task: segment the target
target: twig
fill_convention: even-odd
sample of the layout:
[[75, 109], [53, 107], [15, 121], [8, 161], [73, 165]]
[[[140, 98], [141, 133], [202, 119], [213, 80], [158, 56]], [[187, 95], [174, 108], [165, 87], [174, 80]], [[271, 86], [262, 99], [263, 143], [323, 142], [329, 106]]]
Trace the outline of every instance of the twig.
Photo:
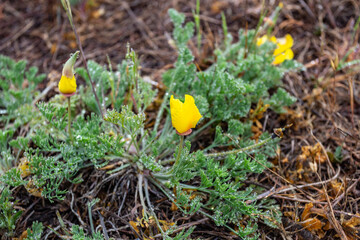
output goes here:
[[360, 179], [356, 179], [356, 180], [351, 186], [347, 188], [345, 192], [344, 192], [337, 198], [333, 201], [332, 206], [332, 207], [336, 206], [337, 203], [344, 198], [344, 196], [356, 186]]
[[119, 208], [118, 211], [117, 215], [120, 215], [121, 211], [125, 201], [129, 187], [130, 182], [128, 179], [127, 184], [125, 194], [124, 193], [123, 199]]
[[80, 215], [73, 209], [74, 199], [74, 195], [72, 191], [70, 189], [71, 199], [70, 208], [71, 210], [77, 218], [83, 227], [84, 226], [86, 225], [84, 221], [82, 220]]
[[310, 203], [322, 204], [323, 205], [328, 203], [326, 202], [322, 202], [311, 200], [301, 199], [292, 197], [288, 197], [280, 195], [272, 195], [273, 198], [277, 198], [293, 201], [297, 202]]
[[301, 189], [307, 187], [315, 186], [317, 185], [321, 185], [332, 181], [338, 177], [340, 172], [340, 166], [337, 170], [336, 174], [330, 179], [314, 183], [312, 183], [296, 186], [291, 186], [287, 188], [283, 189], [279, 189], [274, 191], [273, 188], [262, 194], [258, 196], [256, 200], [247, 201], [247, 203], [249, 203], [263, 198], [267, 198], [273, 195], [278, 194], [285, 192], [290, 191], [297, 189]]
[[104, 221], [104, 219], [102, 215], [101, 215], [99, 211], [97, 211], [100, 219], [100, 224], [102, 228], [104, 237], [106, 240], [109, 240], [109, 238], [106, 228]]
[[34, 25], [34, 20], [31, 21], [25, 25], [22, 29], [18, 31], [12, 36], [7, 40], [4, 40], [4, 45], [0, 46], [0, 51], [7, 47], [14, 41], [18, 38], [28, 30]]
[[335, 173], [335, 171], [333, 167], [326, 151], [323, 145], [315, 136], [312, 131], [311, 129], [310, 132], [310, 133], [315, 140], [319, 143], [322, 149], [325, 156], [326, 156], [326, 161], [327, 159], [328, 164], [331, 169], [334, 175]]
[[42, 94], [40, 94], [36, 97], [32, 103], [32, 105], [34, 105], [41, 99], [46, 96], [48, 92], [54, 88], [57, 84], [56, 82], [52, 82], [40, 93]]
[[[182, 231], [184, 229], [189, 228], [193, 226], [201, 224], [209, 220], [208, 218], [202, 218], [204, 219], [200, 219], [200, 220], [189, 223], [187, 223], [177, 227], [176, 230], [173, 231], [173, 233], [176, 233]], [[161, 234], [158, 234], [154, 236], [154, 238], [158, 238], [161, 237]]]
[[149, 45], [155, 49], [158, 49], [158, 47], [151, 39], [152, 35], [151, 31], [143, 21], [137, 17], [136, 16], [127, 3], [123, 1], [122, 4], [122, 5], [130, 16], [134, 21], [137, 27], [146, 40]]
[[147, 178], [144, 178], [144, 185], [145, 195], [149, 208], [149, 209], [151, 213], [154, 218], [158, 228], [159, 228], [160, 231], [162, 236], [164, 237], [162, 238], [165, 238], [165, 234], [156, 215], [154, 211], [150, 200], [148, 188], [148, 182]]

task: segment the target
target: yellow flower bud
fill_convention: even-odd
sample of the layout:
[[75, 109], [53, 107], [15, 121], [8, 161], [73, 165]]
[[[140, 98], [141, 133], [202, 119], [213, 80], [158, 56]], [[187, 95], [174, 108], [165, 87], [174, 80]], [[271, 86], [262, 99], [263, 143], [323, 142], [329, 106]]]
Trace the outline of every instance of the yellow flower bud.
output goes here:
[[173, 94], [170, 99], [170, 107], [172, 123], [173, 126], [176, 130], [179, 135], [187, 135], [191, 133], [191, 128], [194, 128], [202, 116], [199, 111], [196, 105], [195, 106], [195, 101], [193, 97], [189, 95], [185, 95], [185, 100], [183, 104], [179, 99], [174, 99]]
[[76, 80], [74, 74], [74, 67], [79, 51], [77, 51], [72, 55], [64, 65], [62, 72], [62, 75], [58, 85], [59, 91], [66, 96], [72, 96], [76, 91], [77, 86], [76, 84]]

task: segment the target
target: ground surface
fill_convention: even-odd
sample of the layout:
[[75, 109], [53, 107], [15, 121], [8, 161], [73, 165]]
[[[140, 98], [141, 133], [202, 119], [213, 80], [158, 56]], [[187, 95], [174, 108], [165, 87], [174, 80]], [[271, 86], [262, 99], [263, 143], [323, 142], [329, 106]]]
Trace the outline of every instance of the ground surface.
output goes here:
[[[280, 205], [284, 216], [280, 231], [260, 226], [264, 239], [358, 239], [358, 217], [353, 216], [358, 213], [358, 200], [360, 196], [360, 149], [359, 145], [360, 113], [360, 85], [358, 69], [334, 71], [330, 62], [343, 58], [349, 48], [356, 47], [355, 52], [348, 58], [358, 59], [358, 31], [353, 37], [353, 30], [359, 13], [360, 3], [356, 1], [340, 1], [314, 0], [304, 1], [286, 0], [274, 33], [281, 35], [289, 33], [293, 36], [295, 43], [293, 48], [296, 59], [307, 67], [306, 72], [288, 74], [284, 79], [285, 88], [299, 100], [289, 109], [289, 113], [280, 116], [270, 112], [261, 120], [266, 131], [290, 123], [294, 124], [281, 141], [278, 158], [273, 160], [274, 168], [259, 176], [250, 176], [249, 181], [256, 180], [266, 188], [287, 189], [293, 184], [308, 186], [281, 192], [268, 192]], [[173, 29], [166, 10], [173, 8], [186, 13], [187, 18], [192, 21], [192, 11], [195, 7], [195, 1], [172, 0], [143, 1], [94, 0], [95, 5], [80, 3], [73, 9], [78, 29], [87, 58], [106, 64], [106, 54], [115, 65], [124, 58], [128, 41], [140, 57], [143, 76], [148, 76], [161, 83], [161, 75], [176, 59], [175, 50], [168, 44]], [[58, 81], [63, 63], [76, 48], [76, 40], [58, 0], [9, 1], [2, 0], [0, 4], [0, 53], [18, 60], [26, 59], [49, 76], [38, 88], [43, 90], [50, 81]], [[16, 194], [26, 208], [26, 218], [22, 218], [17, 230], [18, 236], [34, 220], [44, 221], [51, 226], [57, 227], [56, 209], [61, 211], [64, 221], [77, 222], [76, 216], [69, 210], [69, 204], [85, 212], [81, 214], [86, 220], [85, 198], [96, 192], [107, 195], [107, 189], [119, 189], [119, 196], [126, 191], [129, 197], [120, 218], [111, 212], [104, 212], [110, 222], [116, 223], [112, 230], [117, 232], [123, 239], [132, 239], [134, 235], [127, 224], [135, 204], [131, 202], [136, 189], [132, 182], [132, 175], [104, 182], [105, 174], [88, 169], [83, 176], [89, 183], [73, 187], [69, 196], [64, 202], [52, 204], [26, 195], [26, 190], [20, 189]], [[238, 28], [255, 28], [261, 11], [261, 1], [201, 1], [201, 23], [207, 51], [196, 56], [200, 63], [222, 39], [221, 10], [225, 13], [230, 31], [236, 39]], [[235, 238], [223, 229], [219, 229], [211, 222], [196, 215], [193, 219], [184, 219], [184, 223], [198, 225], [193, 235], [216, 239]], [[179, 213], [169, 211], [166, 202], [158, 201], [158, 207], [168, 219], [181, 218]], [[343, 147], [342, 163], [335, 163], [328, 152], [334, 153], [337, 146]], [[270, 12], [279, 4], [274, 1], [265, 1], [266, 8]], [[320, 222], [322, 228], [304, 228], [306, 220], [316, 224]], [[103, 182], [95, 189], [92, 182]], [[49, 97], [55, 93], [55, 89], [49, 93]], [[309, 210], [310, 202], [315, 206]], [[93, 212], [104, 211], [100, 208]]]

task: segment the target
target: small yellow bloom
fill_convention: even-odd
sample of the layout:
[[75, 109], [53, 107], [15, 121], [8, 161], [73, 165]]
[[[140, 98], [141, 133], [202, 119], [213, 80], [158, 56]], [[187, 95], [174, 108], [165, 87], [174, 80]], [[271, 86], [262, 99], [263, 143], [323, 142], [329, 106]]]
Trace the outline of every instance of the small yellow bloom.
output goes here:
[[265, 43], [268, 39], [267, 35], [265, 35], [257, 39], [257, 46], [259, 46]]
[[79, 51], [77, 51], [72, 55], [64, 65], [61, 78], [58, 85], [59, 91], [66, 96], [70, 96], [74, 94], [76, 91], [77, 86], [76, 84], [76, 80], [74, 74], [74, 70], [73, 68], [77, 58]]
[[[292, 52], [291, 48], [293, 45], [293, 39], [290, 34], [285, 34], [287, 35], [283, 38], [277, 38], [273, 36], [270, 39], [270, 41], [277, 45], [277, 48], [274, 50], [273, 55], [275, 58], [273, 62], [274, 65], [280, 64], [286, 60], [290, 60], [293, 59], [294, 55], [293, 50]], [[263, 44], [269, 40], [268, 36], [264, 35], [263, 37], [257, 39], [257, 46], [259, 46]]]
[[58, 85], [59, 89], [60, 92], [64, 94], [71, 94], [75, 92], [76, 92], [77, 85], [76, 84], [76, 80], [74, 76], [74, 75], [70, 78], [64, 75], [62, 75], [60, 81]]
[[289, 50], [293, 45], [293, 39], [290, 34], [286, 34], [285, 38], [281, 38], [277, 39], [277, 47], [274, 52], [273, 55], [276, 56], [280, 54], [285, 52], [288, 48]]
[[277, 44], [278, 41], [276, 37], [274, 36], [273, 36], [269, 39], [267, 35], [265, 35], [257, 39], [257, 46], [259, 46], [263, 44], [269, 40], [273, 43], [276, 44]]
[[293, 51], [290, 49], [286, 49], [285, 52], [278, 54], [280, 55], [275, 56], [275, 58], [273, 62], [271, 62], [275, 65], [279, 64], [285, 61], [285, 60], [289, 60], [293, 59], [294, 55]]
[[278, 40], [277, 39], [275, 36], [272, 36], [270, 39], [271, 42], [275, 44], [276, 44]]
[[189, 95], [185, 95], [185, 100], [183, 104], [179, 99], [174, 99], [173, 94], [170, 99], [170, 107], [172, 123], [173, 127], [177, 130], [178, 134], [182, 135], [186, 135], [191, 133], [191, 128], [194, 128], [202, 116], [199, 111], [195, 104], [195, 101], [193, 97]]

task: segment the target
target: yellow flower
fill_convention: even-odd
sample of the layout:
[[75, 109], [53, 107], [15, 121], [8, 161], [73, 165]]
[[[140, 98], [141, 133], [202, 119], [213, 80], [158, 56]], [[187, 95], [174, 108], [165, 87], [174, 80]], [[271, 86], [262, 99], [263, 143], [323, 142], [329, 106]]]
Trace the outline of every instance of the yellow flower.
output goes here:
[[[268, 36], [266, 35], [262, 36], [262, 37], [257, 39], [257, 46], [259, 46], [263, 44], [269, 40]], [[272, 36], [270, 39], [271, 42], [275, 44], [277, 43], [277, 40], [275, 36]]]
[[[285, 60], [289, 60], [293, 59], [294, 55], [293, 50], [292, 52], [291, 48], [293, 45], [293, 39], [290, 34], [285, 34], [287, 35], [283, 38], [277, 38], [273, 36], [272, 37], [271, 36], [270, 41], [277, 45], [277, 48], [274, 50], [273, 55], [275, 58], [273, 62], [271, 62], [275, 65], [279, 64], [285, 61]], [[263, 37], [257, 39], [257, 45], [259, 46], [263, 44], [267, 41], [269, 41], [268, 36], [264, 35]]]
[[290, 34], [286, 34], [285, 38], [281, 38], [277, 39], [277, 47], [274, 51], [273, 55], [276, 56], [280, 54], [285, 52], [286, 50], [291, 48], [293, 45], [293, 39]]
[[284, 52], [279, 54], [280, 55], [275, 56], [275, 58], [273, 62], [271, 62], [275, 65], [279, 64], [285, 61], [285, 60], [289, 60], [293, 59], [294, 55], [293, 51], [290, 49], [286, 49]]
[[71, 94], [75, 92], [76, 92], [77, 85], [76, 84], [76, 80], [74, 76], [74, 75], [70, 78], [64, 75], [62, 75], [60, 81], [58, 85], [60, 92], [64, 94]]
[[179, 99], [174, 99], [173, 94], [170, 99], [170, 107], [172, 123], [173, 126], [177, 131], [179, 135], [187, 135], [191, 133], [191, 128], [194, 128], [202, 116], [199, 111], [195, 104], [195, 101], [193, 97], [189, 95], [185, 95], [185, 100], [183, 104]]
[[70, 96], [74, 94], [76, 91], [77, 86], [76, 84], [76, 80], [74, 74], [74, 70], [73, 68], [77, 58], [79, 51], [77, 51], [72, 55], [64, 65], [61, 78], [58, 85], [59, 91], [66, 96]]

